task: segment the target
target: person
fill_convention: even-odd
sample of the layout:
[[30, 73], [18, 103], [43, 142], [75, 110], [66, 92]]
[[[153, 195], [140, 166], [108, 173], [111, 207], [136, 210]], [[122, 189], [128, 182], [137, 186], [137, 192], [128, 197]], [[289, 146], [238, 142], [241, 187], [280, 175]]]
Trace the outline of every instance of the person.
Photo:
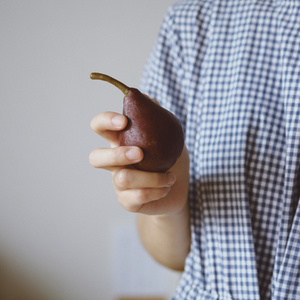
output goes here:
[[93, 166], [111, 171], [115, 190], [120, 203], [125, 209], [138, 215], [137, 225], [143, 245], [158, 262], [172, 269], [184, 271], [173, 299], [257, 300], [300, 299], [300, 209], [299, 205], [300, 127], [300, 2], [280, 0], [184, 0], [171, 5], [164, 19], [156, 43], [147, 63], [142, 79], [141, 90], [171, 111], [181, 120], [185, 134], [185, 147], [181, 156], [173, 167], [165, 173], [148, 173], [126, 167], [143, 159], [143, 151], [136, 147], [119, 147], [117, 134], [127, 125], [127, 119], [122, 115], [112, 112], [99, 113], [92, 121], [91, 125], [94, 131], [109, 141], [112, 148], [92, 150], [89, 160]]

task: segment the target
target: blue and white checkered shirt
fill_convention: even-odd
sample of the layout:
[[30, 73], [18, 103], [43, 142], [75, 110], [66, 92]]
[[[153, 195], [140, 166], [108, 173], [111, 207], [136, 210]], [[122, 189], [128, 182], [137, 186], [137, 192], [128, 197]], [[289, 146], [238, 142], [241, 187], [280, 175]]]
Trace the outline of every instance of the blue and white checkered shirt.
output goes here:
[[239, 300], [300, 299], [300, 175], [299, 171], [300, 161], [300, 0], [185, 0], [177, 3], [169, 9], [162, 25], [158, 39], [145, 70], [141, 89], [178, 116], [184, 127], [191, 163], [190, 201], [192, 238], [191, 250], [186, 260], [185, 270], [173, 299]]

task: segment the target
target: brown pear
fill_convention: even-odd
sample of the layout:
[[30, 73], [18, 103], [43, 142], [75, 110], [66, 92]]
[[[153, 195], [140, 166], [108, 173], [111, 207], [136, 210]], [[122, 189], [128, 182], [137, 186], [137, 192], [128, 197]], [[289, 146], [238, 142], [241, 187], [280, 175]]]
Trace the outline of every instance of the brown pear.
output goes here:
[[173, 166], [182, 152], [184, 144], [184, 135], [180, 121], [173, 114], [156, 103], [143, 94], [137, 88], [130, 88], [119, 81], [107, 75], [99, 73], [93, 73], [89, 76], [93, 79], [103, 80], [109, 82], [117, 87], [124, 93], [123, 106], [123, 115], [127, 117], [128, 121], [126, 128], [120, 132], [119, 139], [121, 146], [136, 146], [141, 148], [144, 154], [144, 158], [140, 163], [132, 165], [136, 169], [153, 172], [165, 172]]

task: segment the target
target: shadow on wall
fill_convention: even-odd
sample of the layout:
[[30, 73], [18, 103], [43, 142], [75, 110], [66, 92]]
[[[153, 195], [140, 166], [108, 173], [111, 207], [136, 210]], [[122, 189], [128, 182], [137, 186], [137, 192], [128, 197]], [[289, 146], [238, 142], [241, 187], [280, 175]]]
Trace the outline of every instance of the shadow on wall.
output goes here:
[[[52, 295], [49, 291], [47, 292], [39, 285], [36, 286], [32, 281], [28, 279], [25, 273], [17, 269], [15, 265], [10, 263], [2, 257], [0, 257], [0, 299], [7, 300], [58, 300], [56, 296]], [[166, 298], [161, 298], [153, 297], [155, 298], [143, 297], [122, 297], [115, 300], [166, 300]]]
[[[62, 300], [57, 298], [57, 296], [51, 295], [52, 293], [44, 288], [38, 284], [35, 284], [32, 279], [30, 280], [28, 276], [26, 276], [25, 272], [17, 268], [15, 264], [10, 262], [2, 256], [0, 254], [0, 299], [7, 300]], [[166, 300], [166, 298], [162, 297], [120, 297], [115, 300]]]
[[0, 256], [0, 299], [7, 300], [53, 300], [56, 298], [53, 296], [49, 296], [50, 292], [46, 292], [41, 286], [35, 284], [27, 278], [26, 274], [18, 269], [13, 263], [8, 262], [8, 260], [3, 258], [3, 256]]

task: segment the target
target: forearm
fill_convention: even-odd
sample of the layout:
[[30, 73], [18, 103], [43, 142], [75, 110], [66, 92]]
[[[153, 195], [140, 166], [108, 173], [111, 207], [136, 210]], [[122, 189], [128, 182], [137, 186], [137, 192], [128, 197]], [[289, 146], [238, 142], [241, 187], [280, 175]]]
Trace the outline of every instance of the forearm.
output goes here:
[[189, 212], [188, 205], [187, 203], [180, 212], [172, 215], [161, 215], [155, 216], [139, 214], [137, 222], [141, 240], [144, 246], [152, 257], [161, 264], [173, 270], [183, 271], [185, 259], [189, 251], [191, 238], [190, 235]]
[[166, 197], [155, 202], [158, 204], [168, 203], [168, 209], [165, 213], [159, 214], [139, 214], [137, 223], [141, 241], [146, 249], [154, 259], [163, 265], [169, 268], [180, 271], [183, 270], [185, 259], [189, 251], [191, 239], [188, 201], [189, 177], [189, 156], [186, 148], [184, 148], [183, 152], [176, 164], [171, 170], [176, 176], [176, 181], [169, 192]]

